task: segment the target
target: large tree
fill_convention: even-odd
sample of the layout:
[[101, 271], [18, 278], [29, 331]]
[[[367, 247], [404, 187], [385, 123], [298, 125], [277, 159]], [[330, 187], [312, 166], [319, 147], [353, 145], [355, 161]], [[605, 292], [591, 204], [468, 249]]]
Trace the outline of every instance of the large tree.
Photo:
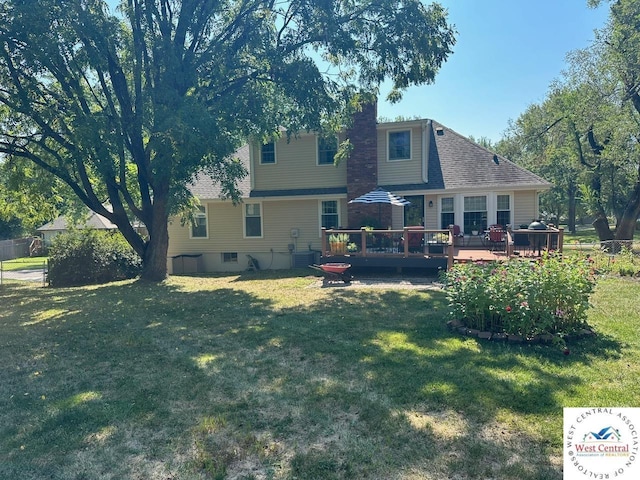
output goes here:
[[[205, 170], [220, 182], [227, 197], [238, 200], [235, 180], [246, 173], [232, 155], [247, 139], [267, 139], [285, 126], [289, 134], [305, 129], [319, 130], [340, 125], [361, 99], [377, 92], [382, 81], [392, 80], [391, 100], [397, 100], [407, 86], [431, 82], [454, 45], [454, 34], [440, 5], [424, 6], [420, 0], [305, 0], [289, 2], [258, 0], [122, 0], [116, 16], [103, 0], [8, 0], [0, 2], [0, 103], [4, 106], [0, 126], [0, 151], [9, 157], [28, 159], [65, 182], [88, 207], [113, 221], [144, 261], [143, 279], [160, 280], [166, 278], [167, 227], [169, 215], [189, 201], [188, 183], [198, 171]], [[134, 218], [141, 220], [149, 230], [149, 239], [141, 238], [133, 228]]]
[[[555, 84], [542, 104], [531, 106], [514, 124], [509, 135], [499, 146], [514, 158], [529, 162], [529, 166], [556, 184], [555, 194], [559, 200], [567, 202], [570, 223], [575, 215], [576, 198], [580, 196], [582, 203], [595, 218], [594, 225], [601, 241], [632, 239], [637, 220], [640, 214], [640, 2], [633, 0], [617, 0], [611, 4], [611, 12], [607, 26], [597, 33], [593, 43], [589, 48], [569, 54], [568, 68], [562, 79]], [[609, 220], [613, 216], [616, 220], [615, 232], [611, 230]]]

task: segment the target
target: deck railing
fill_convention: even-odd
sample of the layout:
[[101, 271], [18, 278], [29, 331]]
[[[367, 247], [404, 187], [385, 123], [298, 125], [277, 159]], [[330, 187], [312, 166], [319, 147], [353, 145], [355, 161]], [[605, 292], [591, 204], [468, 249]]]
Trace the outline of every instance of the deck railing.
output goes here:
[[550, 251], [556, 251], [562, 254], [564, 243], [564, 228], [548, 227], [542, 230], [528, 229], [523, 229], [507, 230], [507, 257], [513, 256], [515, 251], [526, 250], [535, 254], [535, 251], [539, 256], [543, 250]]
[[450, 267], [453, 263], [454, 253], [453, 233], [449, 230], [441, 229], [435, 230], [418, 227], [405, 227], [401, 230], [385, 229], [376, 230], [376, 229], [362, 228], [357, 230], [343, 229], [322, 229], [322, 255], [326, 257], [347, 255], [352, 256], [372, 257], [389, 256], [396, 257], [400, 256], [405, 258], [418, 256], [441, 257], [446, 257]]

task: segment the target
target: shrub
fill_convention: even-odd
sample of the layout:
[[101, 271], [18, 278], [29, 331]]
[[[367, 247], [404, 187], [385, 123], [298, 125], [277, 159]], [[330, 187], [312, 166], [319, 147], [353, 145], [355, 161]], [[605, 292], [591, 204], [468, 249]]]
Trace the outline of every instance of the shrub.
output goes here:
[[75, 230], [56, 236], [53, 241], [50, 249], [49, 266], [49, 284], [56, 287], [85, 285], [103, 283], [124, 279], [133, 278], [139, 274], [142, 263], [140, 258], [125, 240], [120, 233], [107, 232], [91, 229]]
[[586, 314], [589, 307], [588, 299], [595, 283], [594, 272], [591, 259], [567, 258], [545, 255], [541, 261], [532, 263], [514, 260], [504, 263], [470, 264], [459, 264], [443, 274], [453, 319], [461, 321], [465, 327], [486, 331], [531, 337], [543, 334], [563, 335], [573, 333], [587, 327]]

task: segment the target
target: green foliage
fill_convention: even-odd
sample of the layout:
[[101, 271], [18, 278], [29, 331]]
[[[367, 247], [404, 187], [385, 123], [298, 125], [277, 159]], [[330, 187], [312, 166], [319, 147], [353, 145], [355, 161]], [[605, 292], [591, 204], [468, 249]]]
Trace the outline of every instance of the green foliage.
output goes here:
[[456, 265], [444, 274], [452, 317], [463, 322], [466, 327], [482, 330], [530, 337], [539, 334], [569, 334], [585, 327], [590, 294], [595, 284], [592, 261], [574, 257], [570, 259], [547, 255], [539, 262], [512, 261], [507, 263], [465, 264]]
[[329, 242], [332, 243], [345, 243], [349, 242], [349, 234], [345, 233], [339, 233], [337, 234], [331, 234], [329, 237]]
[[[397, 101], [408, 86], [431, 83], [452, 50], [456, 37], [440, 4], [426, 5], [419, 0], [266, 2], [170, 0], [121, 1], [114, 15], [104, 0], [65, 2], [58, 0], [8, 0], [0, 3], [0, 85], [0, 154], [33, 162], [61, 180], [91, 209], [116, 224], [132, 247], [148, 261], [142, 276], [151, 280], [164, 280], [168, 215], [181, 211], [189, 199], [188, 185], [195, 175], [205, 172], [221, 186], [222, 196], [237, 201], [241, 195], [236, 182], [248, 173], [234, 153], [250, 140], [276, 138], [285, 126], [288, 137], [304, 130], [334, 134], [346, 124], [352, 113], [374, 97], [384, 81], [391, 80], [390, 100]], [[147, 225], [151, 238], [142, 238], [132, 227], [136, 219]], [[335, 161], [343, 160], [350, 147], [343, 142]]]
[[[633, 0], [620, 0], [611, 3], [609, 21], [605, 27], [596, 33], [591, 47], [568, 54], [568, 64], [562, 79], [555, 83], [542, 103], [530, 106], [512, 126], [510, 134], [497, 147], [500, 152], [509, 158], [522, 164], [553, 183], [554, 187], [541, 198], [542, 209], [559, 218], [566, 218], [572, 231], [581, 209], [596, 217], [599, 238], [603, 241], [614, 237], [606, 218], [616, 217], [615, 238], [630, 239], [635, 223], [640, 214], [640, 173], [637, 167], [640, 157], [640, 145], [638, 141], [638, 115], [640, 111], [640, 33], [637, 20], [640, 16], [640, 2]], [[592, 4], [599, 4], [601, 0], [592, 0]]]
[[96, 284], [132, 278], [140, 274], [141, 260], [120, 234], [92, 229], [75, 230], [56, 236], [50, 249], [49, 268], [49, 281], [51, 286], [60, 287]]

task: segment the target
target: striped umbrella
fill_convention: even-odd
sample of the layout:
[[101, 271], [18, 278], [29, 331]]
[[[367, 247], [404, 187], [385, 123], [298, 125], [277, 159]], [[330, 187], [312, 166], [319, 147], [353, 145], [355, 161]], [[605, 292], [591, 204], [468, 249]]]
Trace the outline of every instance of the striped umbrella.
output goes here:
[[388, 204], [400, 206], [406, 206], [412, 204], [408, 200], [387, 191], [380, 187], [374, 190], [349, 201], [348, 203], [382, 204]]

